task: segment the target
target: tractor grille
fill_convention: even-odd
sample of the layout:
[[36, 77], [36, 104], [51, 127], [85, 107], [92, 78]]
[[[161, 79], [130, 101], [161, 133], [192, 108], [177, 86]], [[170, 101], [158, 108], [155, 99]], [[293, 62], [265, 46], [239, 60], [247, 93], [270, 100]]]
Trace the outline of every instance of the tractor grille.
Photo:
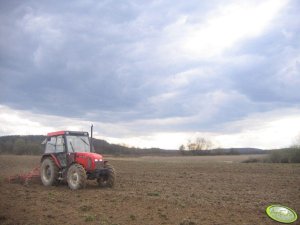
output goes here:
[[96, 169], [100, 169], [104, 167], [104, 162], [102, 161], [96, 161], [95, 163], [95, 167]]

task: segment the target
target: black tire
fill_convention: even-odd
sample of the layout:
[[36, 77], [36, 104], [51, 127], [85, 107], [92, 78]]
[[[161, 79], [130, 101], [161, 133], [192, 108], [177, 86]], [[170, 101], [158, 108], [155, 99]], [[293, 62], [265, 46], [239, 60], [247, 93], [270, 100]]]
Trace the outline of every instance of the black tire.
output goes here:
[[52, 158], [47, 157], [42, 161], [40, 169], [40, 174], [41, 180], [44, 186], [48, 186], [57, 185], [59, 181], [58, 179], [59, 175], [59, 169], [55, 163]]
[[107, 176], [104, 176], [98, 179], [97, 180], [99, 187], [106, 187], [113, 188], [115, 184], [115, 180], [116, 174], [114, 169], [112, 165], [106, 164], [104, 168], [107, 168], [108, 169], [108, 173]]
[[67, 182], [70, 189], [75, 190], [83, 188], [85, 188], [87, 179], [86, 172], [84, 168], [79, 164], [72, 164], [69, 168], [67, 174]]

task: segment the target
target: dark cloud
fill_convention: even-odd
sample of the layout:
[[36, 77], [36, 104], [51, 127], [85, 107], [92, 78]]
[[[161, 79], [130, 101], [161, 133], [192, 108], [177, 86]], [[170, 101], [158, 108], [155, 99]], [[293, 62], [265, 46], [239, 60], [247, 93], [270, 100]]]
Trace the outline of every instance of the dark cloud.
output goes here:
[[300, 19], [298, 18], [298, 25], [292, 29], [287, 21], [293, 21], [292, 24], [297, 24], [292, 20], [288, 20], [295, 18], [295, 14], [290, 14], [286, 23], [275, 26], [273, 30], [256, 40], [251, 40], [242, 48], [240, 48], [237, 54], [251, 56], [247, 63], [229, 68], [231, 78], [234, 82], [234, 88], [245, 95], [253, 101], [259, 103], [274, 104], [274, 108], [278, 104], [284, 104], [292, 106], [297, 106], [300, 101], [299, 91], [298, 89], [300, 82], [300, 57], [299, 53], [300, 45], [299, 38], [300, 40]]
[[[256, 111], [267, 111], [273, 108], [286, 106], [298, 106], [299, 98], [297, 91], [299, 79], [299, 18], [298, 14], [299, 6], [288, 7], [277, 20], [281, 22], [274, 25], [261, 36], [240, 42], [225, 53], [231, 60], [206, 59], [196, 58], [190, 60], [183, 57], [178, 59], [172, 54], [176, 49], [170, 52], [163, 50], [166, 44], [165, 30], [182, 16], [186, 16], [186, 23], [191, 25], [202, 22], [209, 11], [220, 6], [219, 1], [209, 1], [200, 4], [196, 1], [175, 4], [173, 1], [139, 3], [138, 1], [122, 1], [117, 4], [112, 1], [76, 1], [70, 4], [66, 1], [48, 2], [22, 1], [1, 2], [0, 43], [0, 103], [16, 109], [25, 109], [44, 114], [56, 115], [108, 122], [125, 122], [137, 120], [177, 118], [194, 118], [183, 123], [161, 126], [161, 130], [200, 130], [217, 129], [219, 124], [235, 120]], [[233, 60], [247, 57], [239, 63]], [[180, 76], [187, 72], [192, 74]]]

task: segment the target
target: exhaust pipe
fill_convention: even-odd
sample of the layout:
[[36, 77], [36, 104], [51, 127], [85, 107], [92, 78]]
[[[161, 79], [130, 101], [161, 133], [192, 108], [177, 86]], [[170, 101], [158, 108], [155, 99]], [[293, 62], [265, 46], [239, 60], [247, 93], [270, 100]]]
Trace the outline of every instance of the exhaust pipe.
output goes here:
[[93, 152], [93, 124], [91, 124], [91, 135], [90, 148], [90, 152]]

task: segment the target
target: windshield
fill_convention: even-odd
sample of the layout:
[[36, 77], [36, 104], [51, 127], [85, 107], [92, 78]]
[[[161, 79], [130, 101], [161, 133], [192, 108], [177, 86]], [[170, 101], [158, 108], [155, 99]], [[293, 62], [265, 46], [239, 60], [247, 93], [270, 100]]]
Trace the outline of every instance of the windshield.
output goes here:
[[90, 152], [90, 147], [89, 138], [86, 136], [76, 136], [68, 135], [67, 137], [66, 135], [68, 150], [70, 152]]

